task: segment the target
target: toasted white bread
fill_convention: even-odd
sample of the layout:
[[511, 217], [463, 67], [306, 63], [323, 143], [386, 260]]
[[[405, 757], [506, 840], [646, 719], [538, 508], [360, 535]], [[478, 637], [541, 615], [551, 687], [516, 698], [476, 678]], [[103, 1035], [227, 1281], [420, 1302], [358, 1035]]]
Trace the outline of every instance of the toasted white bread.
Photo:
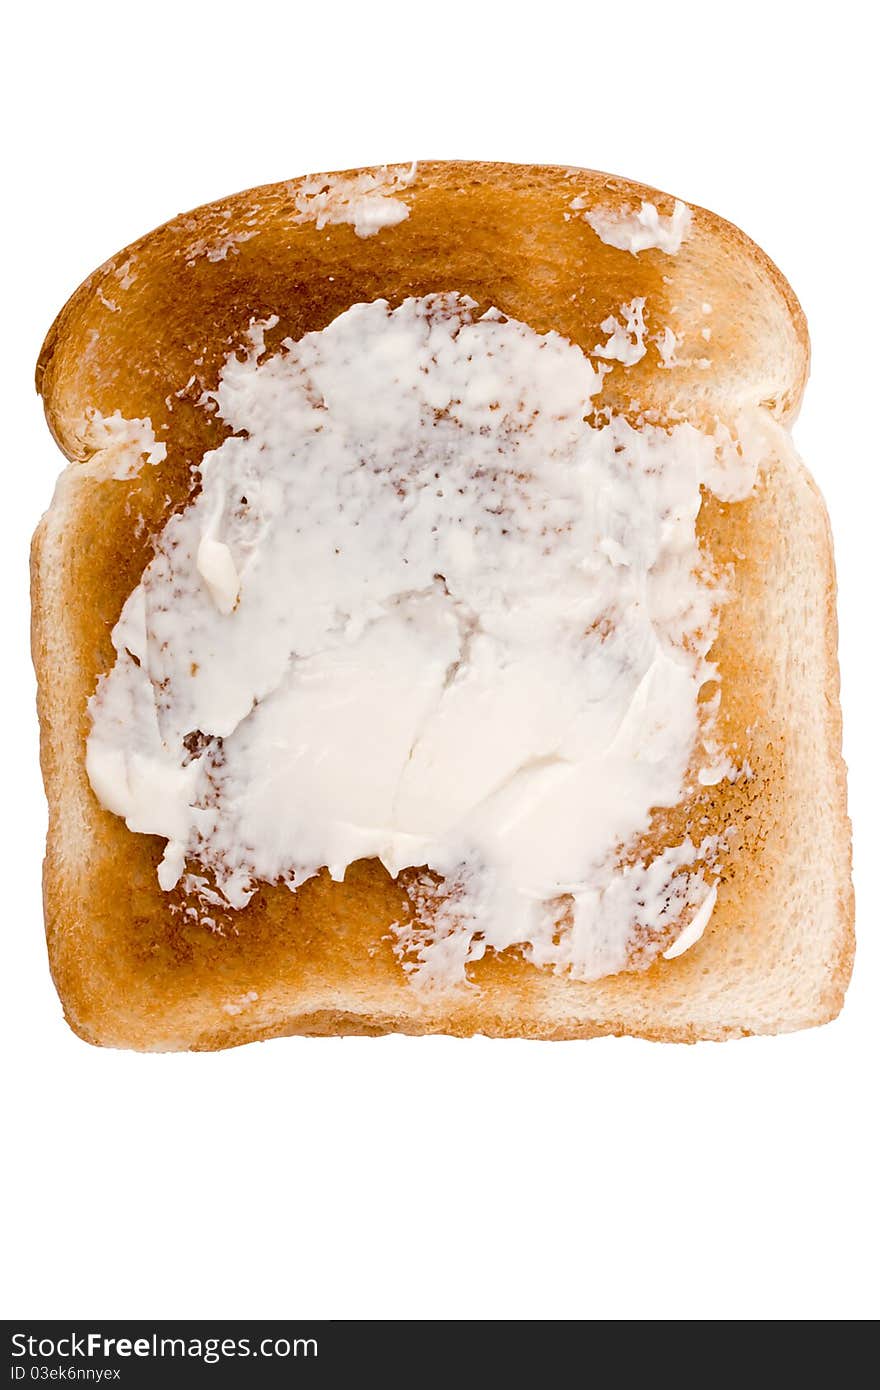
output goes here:
[[[92, 1043], [145, 1050], [212, 1049], [289, 1034], [453, 1033], [559, 1039], [622, 1033], [680, 1042], [777, 1032], [827, 1022], [841, 1007], [853, 956], [853, 910], [836, 658], [835, 578], [828, 522], [820, 495], [794, 452], [788, 433], [808, 372], [808, 338], [801, 308], [778, 270], [740, 230], [699, 207], [676, 255], [651, 247], [635, 255], [602, 239], [580, 208], [622, 215], [648, 201], [669, 217], [674, 200], [648, 187], [585, 170], [471, 163], [430, 163], [377, 185], [406, 208], [374, 235], [360, 236], [350, 220], [334, 221], [333, 185], [300, 181], [251, 190], [177, 218], [133, 244], [88, 277], [49, 330], [36, 373], [50, 428], [70, 462], [35, 536], [33, 551], [33, 653], [38, 676], [42, 763], [50, 813], [45, 875], [46, 928], [53, 975], [71, 1028]], [[153, 538], [192, 493], [192, 467], [223, 439], [223, 428], [199, 403], [255, 320], [278, 316], [266, 348], [324, 326], [354, 303], [435, 293], [453, 289], [543, 332], [555, 330], [590, 354], [609, 314], [638, 295], [675, 335], [675, 367], [653, 352], [604, 381], [602, 404], [630, 418], [712, 425], [748, 418], [761, 453], [757, 487], [749, 500], [729, 506], [706, 494], [698, 521], [701, 543], [734, 574], [712, 654], [721, 676], [720, 731], [747, 756], [750, 776], [705, 787], [653, 824], [653, 848], [676, 841], [696, 819], [719, 833], [738, 827], [721, 864], [716, 907], [704, 937], [683, 955], [588, 983], [533, 965], [515, 951], [488, 955], [469, 969], [470, 988], [443, 993], [414, 989], [392, 947], [389, 928], [407, 909], [405, 875], [396, 882], [376, 860], [356, 862], [340, 884], [323, 872], [296, 892], [266, 883], [239, 911], [221, 909], [212, 931], [190, 914], [182, 887], [163, 893], [155, 877], [163, 841], [133, 832], [99, 803], [86, 776], [87, 701], [115, 658], [109, 633], [151, 556]], [[149, 421], [167, 457], [121, 478], [125, 439], [94, 433], [95, 416]]]

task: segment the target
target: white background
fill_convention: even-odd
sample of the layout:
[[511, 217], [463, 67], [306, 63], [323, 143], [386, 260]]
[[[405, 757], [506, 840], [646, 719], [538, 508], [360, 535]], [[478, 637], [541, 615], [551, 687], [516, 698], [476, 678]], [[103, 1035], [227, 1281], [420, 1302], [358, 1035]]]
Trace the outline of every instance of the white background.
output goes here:
[[[4, 1056], [6, 1063], [7, 1316], [297, 1316], [642, 1319], [862, 1319], [877, 1315], [877, 1036], [876, 811], [878, 464], [877, 266], [876, 85], [868, 5], [477, 3], [340, 5], [155, 3], [16, 7], [3, 95], [8, 140], [2, 347], [5, 486], [3, 573]], [[61, 466], [31, 386], [43, 333], [69, 293], [103, 258], [174, 213], [240, 188], [309, 171], [414, 158], [467, 157], [588, 165], [642, 179], [718, 211], [747, 230], [783, 268], [804, 303], [813, 334], [813, 372], [796, 438], [829, 502], [839, 565], [843, 692], [861, 929], [856, 974], [842, 1018], [827, 1028], [788, 1037], [689, 1048], [610, 1040], [581, 1044], [399, 1039], [285, 1040], [216, 1055], [141, 1056], [90, 1049], [67, 1030], [45, 966], [39, 879], [45, 820], [28, 649], [27, 542]]]

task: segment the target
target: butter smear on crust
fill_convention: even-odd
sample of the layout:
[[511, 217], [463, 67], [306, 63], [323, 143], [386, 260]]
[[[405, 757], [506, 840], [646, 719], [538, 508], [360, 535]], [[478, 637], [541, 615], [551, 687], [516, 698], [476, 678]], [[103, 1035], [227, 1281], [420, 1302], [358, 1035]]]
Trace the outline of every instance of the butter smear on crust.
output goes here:
[[296, 210], [294, 220], [298, 223], [313, 223], [320, 232], [326, 225], [350, 224], [358, 237], [364, 239], [375, 235], [384, 228], [396, 225], [409, 217], [409, 207], [398, 195], [410, 187], [416, 177], [417, 167], [415, 162], [409, 166], [383, 167], [353, 175], [316, 175], [289, 186]]
[[676, 255], [690, 233], [693, 219], [690, 208], [682, 201], [676, 199], [672, 213], [667, 216], [660, 214], [653, 203], [643, 201], [638, 211], [627, 208], [619, 211], [589, 206], [583, 197], [578, 196], [568, 205], [572, 210], [582, 212], [583, 217], [603, 242], [613, 247], [637, 255], [644, 250], [657, 249], [668, 255]]

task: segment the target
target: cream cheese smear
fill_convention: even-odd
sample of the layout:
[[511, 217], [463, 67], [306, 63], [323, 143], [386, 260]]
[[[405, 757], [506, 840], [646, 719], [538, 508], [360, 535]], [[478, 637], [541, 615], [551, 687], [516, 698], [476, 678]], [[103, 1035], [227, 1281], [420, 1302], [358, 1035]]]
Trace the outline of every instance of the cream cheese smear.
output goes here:
[[703, 486], [732, 501], [750, 492], [755, 472], [716, 439], [688, 425], [633, 427], [621, 418], [591, 424], [604, 370], [573, 344], [450, 294], [354, 305], [327, 326], [265, 358], [262, 325], [254, 326], [250, 354], [228, 359], [212, 402], [234, 433], [201, 460], [198, 495], [170, 519], [112, 634], [117, 660], [91, 700], [87, 768], [96, 796], [134, 830], [167, 840], [158, 878], [166, 891], [196, 867], [231, 908], [244, 907], [261, 881], [297, 887], [324, 867], [338, 880], [354, 860], [377, 857], [393, 876], [410, 867], [413, 915], [393, 928], [401, 963], [416, 984], [454, 986], [486, 951], [516, 946], [533, 962], [588, 980], [623, 969], [635, 950], [667, 947], [676, 922], [711, 912], [713, 890], [699, 863], [706, 850], [688, 839], [645, 862], [632, 854], [654, 811], [679, 804], [703, 734], [698, 692], [718, 672], [708, 659], [723, 596], [695, 534]]

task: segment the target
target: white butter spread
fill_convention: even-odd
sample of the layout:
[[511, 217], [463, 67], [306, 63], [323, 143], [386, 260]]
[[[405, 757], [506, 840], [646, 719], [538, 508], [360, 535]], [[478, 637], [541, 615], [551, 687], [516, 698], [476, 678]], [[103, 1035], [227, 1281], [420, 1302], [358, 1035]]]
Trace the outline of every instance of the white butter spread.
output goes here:
[[216, 540], [206, 534], [200, 542], [197, 554], [196, 568], [205, 582], [220, 613], [228, 614], [232, 612], [238, 599], [240, 582], [231, 550], [224, 542]]
[[153, 465], [163, 462], [167, 456], [167, 445], [157, 442], [150, 417], [126, 419], [119, 410], [106, 417], [93, 408], [87, 413], [81, 433], [83, 442], [89, 449], [102, 455], [112, 477], [122, 480], [136, 476], [144, 462]]
[[625, 366], [634, 365], [644, 357], [647, 351], [645, 340], [646, 327], [644, 317], [645, 297], [636, 297], [629, 303], [621, 306], [622, 324], [615, 314], [602, 321], [601, 330], [609, 336], [605, 344], [596, 345], [592, 355], [621, 362]]
[[90, 701], [87, 774], [100, 801], [135, 830], [168, 841], [158, 875], [163, 889], [193, 878], [235, 908], [245, 905], [261, 880], [298, 886], [325, 866], [336, 880], [360, 857], [377, 857], [392, 875], [419, 869], [409, 893], [415, 912], [393, 928], [399, 957], [414, 982], [454, 986], [489, 948], [519, 947], [530, 961], [586, 979], [608, 974], [659, 951], [690, 913], [708, 910], [710, 850], [686, 840], [645, 861], [636, 848], [656, 809], [680, 803], [703, 732], [697, 692], [718, 673], [708, 658], [723, 593], [710, 575], [694, 529], [704, 485], [731, 501], [750, 492], [755, 475], [725, 430], [710, 438], [689, 425], [633, 427], [621, 418], [591, 425], [602, 374], [577, 346], [450, 294], [358, 305], [262, 361], [264, 325], [255, 327], [249, 355], [228, 358], [212, 400], [235, 433], [202, 459], [198, 494], [167, 525], [112, 634], [118, 659]]
[[589, 207], [583, 197], [576, 197], [570, 204], [570, 209], [583, 211], [584, 218], [604, 243], [636, 255], [642, 251], [655, 248], [668, 255], [676, 255], [693, 227], [691, 209], [682, 201], [676, 199], [672, 213], [667, 216], [660, 214], [653, 203], [643, 201], [637, 212], [627, 208], [620, 211]]
[[210, 262], [214, 263], [226, 260], [230, 253], [239, 254], [238, 246], [252, 239], [257, 233], [253, 231], [221, 232], [212, 239], [203, 238], [191, 244], [183, 254], [188, 265], [193, 265], [198, 258], [203, 256]]
[[332, 175], [315, 175], [289, 187], [297, 210], [293, 221], [300, 223], [313, 222], [319, 231], [327, 225], [350, 224], [359, 238], [367, 238], [406, 219], [409, 214], [408, 205], [396, 196], [413, 184], [418, 166], [414, 163], [410, 166], [384, 167], [352, 176]]
[[690, 949], [701, 939], [710, 920], [717, 898], [717, 885], [713, 885], [696, 913], [688, 924], [668, 949], [663, 952], [664, 959], [673, 959], [683, 954]]
[[653, 340], [656, 344], [660, 360], [660, 366], [664, 369], [671, 369], [678, 365], [682, 365], [676, 355], [677, 350], [680, 345], [680, 339], [671, 327], [667, 326]]

